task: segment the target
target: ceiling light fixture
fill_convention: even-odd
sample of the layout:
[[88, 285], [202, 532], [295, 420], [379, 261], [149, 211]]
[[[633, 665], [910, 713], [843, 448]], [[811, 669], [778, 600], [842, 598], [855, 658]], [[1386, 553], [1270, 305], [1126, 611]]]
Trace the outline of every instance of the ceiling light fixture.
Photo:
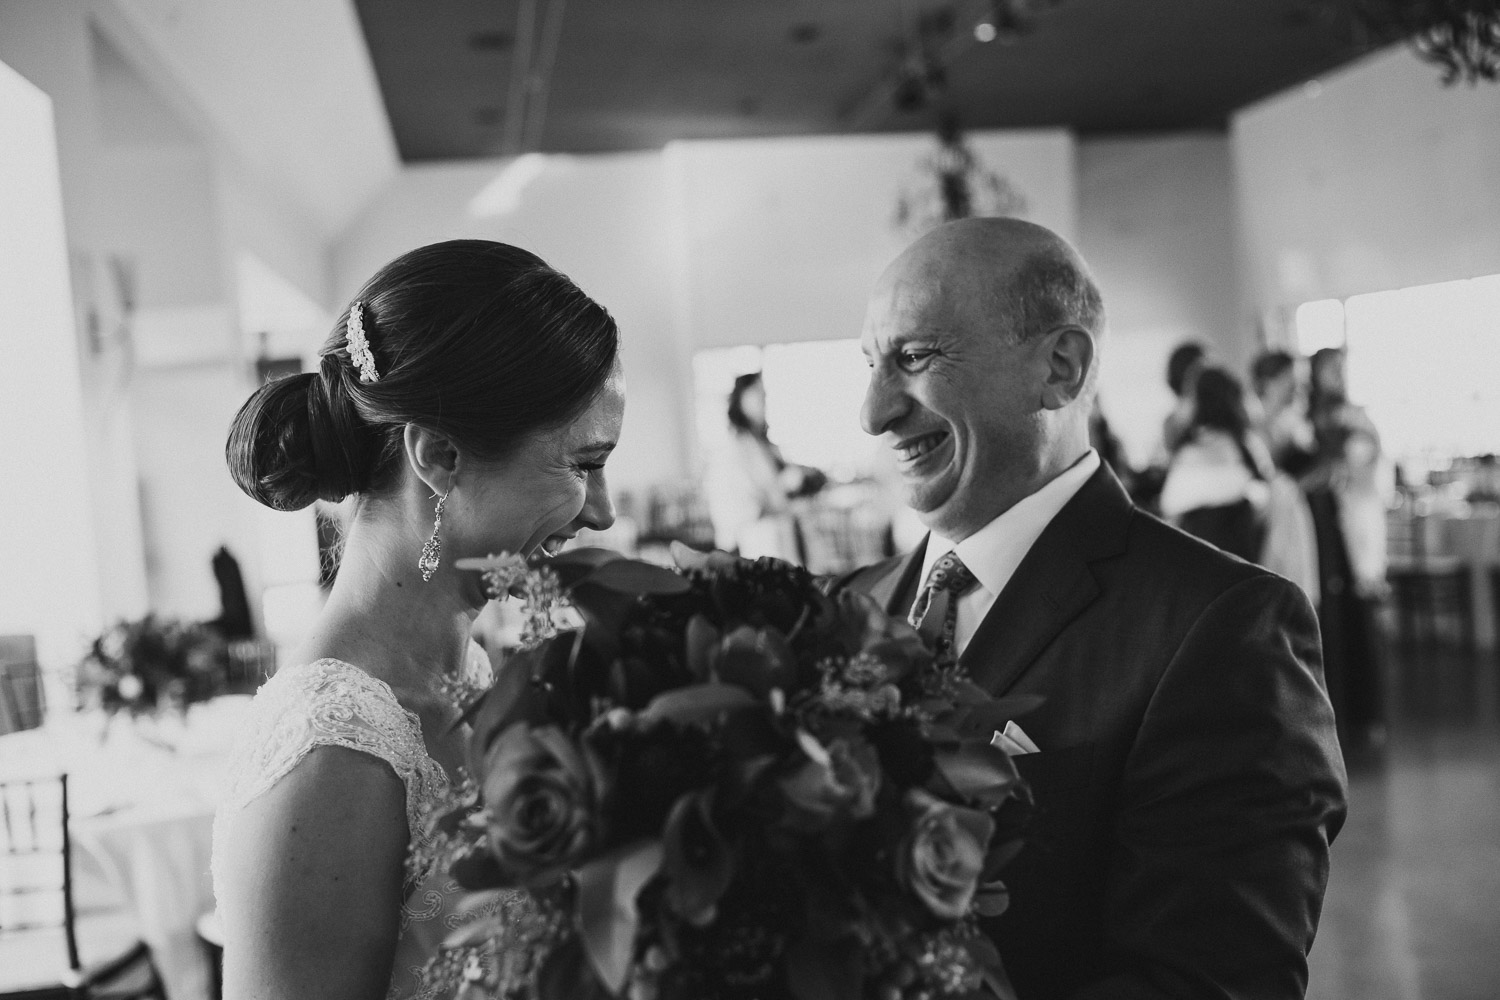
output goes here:
[[937, 132], [937, 147], [920, 160], [914, 175], [899, 191], [894, 221], [896, 229], [912, 240], [939, 224], [964, 218], [1020, 215], [1026, 211], [1027, 199], [1007, 178], [987, 168], [966, 142], [957, 115], [949, 113], [942, 115]]
[[1004, 43], [1014, 43], [1034, 30], [1039, 16], [1060, 4], [1063, 0], [991, 0], [991, 15], [988, 21], [994, 31], [994, 38]]
[[[856, 131], [866, 129], [888, 119], [893, 109], [901, 115], [944, 107], [949, 68], [977, 43], [1013, 43], [1032, 31], [1039, 16], [1062, 4], [1066, 0], [982, 0], [978, 3], [949, 3], [909, 13], [906, 0], [897, 0], [898, 35], [889, 44], [894, 61], [872, 87], [843, 106], [837, 114], [845, 128]], [[959, 30], [965, 24], [975, 25], [972, 31]]]

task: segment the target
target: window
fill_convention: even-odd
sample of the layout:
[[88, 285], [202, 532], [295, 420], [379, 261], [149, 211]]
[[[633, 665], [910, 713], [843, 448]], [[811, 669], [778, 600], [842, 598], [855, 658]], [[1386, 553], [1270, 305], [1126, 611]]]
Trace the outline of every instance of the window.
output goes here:
[[859, 415], [868, 380], [868, 370], [862, 358], [858, 340], [850, 339], [701, 350], [694, 359], [696, 417], [700, 457], [706, 457], [722, 445], [727, 426], [726, 415], [727, 399], [736, 376], [750, 372], [762, 371], [770, 436], [790, 462], [817, 467], [836, 480], [849, 480], [871, 474], [876, 464], [877, 441], [860, 430]]
[[[1347, 345], [1350, 399], [1366, 408], [1382, 434], [1385, 453], [1402, 460], [1422, 456], [1445, 457], [1500, 453], [1500, 275], [1353, 296], [1341, 303], [1335, 300], [1308, 303], [1297, 309], [1297, 344], [1306, 352], [1321, 347]], [[1343, 340], [1332, 340], [1335, 327], [1342, 327]]]

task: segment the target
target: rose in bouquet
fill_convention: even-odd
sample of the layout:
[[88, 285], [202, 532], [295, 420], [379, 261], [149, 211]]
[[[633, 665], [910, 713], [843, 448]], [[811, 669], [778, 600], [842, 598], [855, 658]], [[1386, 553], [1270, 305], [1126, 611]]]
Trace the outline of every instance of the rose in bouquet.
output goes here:
[[[681, 574], [598, 550], [578, 550], [534, 570], [513, 557], [481, 563], [495, 593], [525, 589], [532, 597], [528, 630], [537, 643], [505, 661], [495, 686], [470, 704], [469, 781], [433, 819], [431, 849], [467, 889], [521, 894], [455, 933], [440, 968], [467, 969], [472, 988], [507, 998], [674, 1000], [848, 1000], [1012, 995], [996, 951], [977, 923], [1006, 906], [1000, 871], [1018, 849], [1031, 799], [1008, 757], [989, 737], [1024, 705], [993, 700], [953, 666], [939, 666], [915, 630], [852, 591], [825, 594], [807, 572], [782, 562], [697, 556]], [[560, 598], [580, 628], [558, 632]]]

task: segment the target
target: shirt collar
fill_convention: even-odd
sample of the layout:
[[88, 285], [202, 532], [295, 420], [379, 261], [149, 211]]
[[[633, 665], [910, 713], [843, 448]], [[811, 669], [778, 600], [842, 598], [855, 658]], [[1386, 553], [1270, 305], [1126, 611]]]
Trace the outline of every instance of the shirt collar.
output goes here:
[[920, 580], [925, 582], [936, 560], [949, 551], [955, 551], [983, 588], [992, 595], [998, 595], [1047, 526], [1099, 468], [1101, 461], [1097, 451], [1090, 449], [1081, 459], [1036, 492], [1024, 498], [971, 536], [956, 544], [934, 533], [929, 535]]

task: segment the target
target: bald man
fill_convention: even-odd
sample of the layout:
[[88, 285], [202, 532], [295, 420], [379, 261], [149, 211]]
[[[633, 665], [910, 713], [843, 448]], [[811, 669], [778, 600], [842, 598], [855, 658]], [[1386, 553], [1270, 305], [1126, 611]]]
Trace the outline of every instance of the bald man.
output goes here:
[[1328, 848], [1345, 815], [1346, 778], [1324, 687], [1315, 614], [1297, 586], [1206, 545], [1137, 510], [1089, 444], [1088, 427], [1104, 327], [1102, 300], [1080, 256], [1056, 234], [1019, 219], [952, 222], [921, 238], [883, 274], [869, 307], [862, 344], [872, 371], [861, 423], [893, 450], [908, 502], [930, 531], [916, 551], [857, 572], [844, 581], [913, 620], [980, 685], [997, 695], [1042, 695], [1044, 702], [1003, 736], [1040, 806], [1029, 845], [1004, 876], [1012, 891], [1009, 911], [988, 924], [1022, 1000], [1054, 998], [1297, 998], [1306, 993], [1307, 965], [1328, 874]]

